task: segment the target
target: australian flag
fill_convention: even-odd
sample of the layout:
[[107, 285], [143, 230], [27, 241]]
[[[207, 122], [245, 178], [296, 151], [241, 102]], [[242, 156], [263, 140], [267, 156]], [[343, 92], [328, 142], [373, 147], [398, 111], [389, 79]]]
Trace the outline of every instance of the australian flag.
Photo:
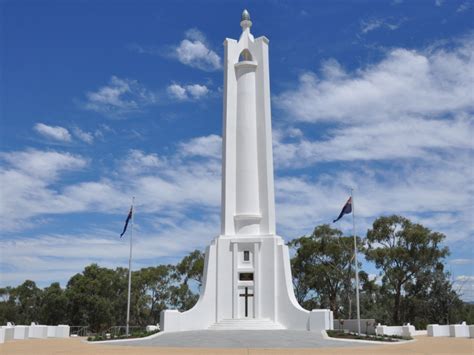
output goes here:
[[340, 219], [346, 214], [350, 214], [352, 211], [352, 197], [349, 197], [349, 198], [344, 206], [341, 211], [337, 219], [333, 220], [333, 223], [337, 222]]
[[122, 237], [125, 233], [127, 229], [129, 222], [132, 217], [133, 210], [133, 206], [131, 206], [129, 213], [126, 219], [124, 227], [122, 233], [121, 232], [120, 237]]

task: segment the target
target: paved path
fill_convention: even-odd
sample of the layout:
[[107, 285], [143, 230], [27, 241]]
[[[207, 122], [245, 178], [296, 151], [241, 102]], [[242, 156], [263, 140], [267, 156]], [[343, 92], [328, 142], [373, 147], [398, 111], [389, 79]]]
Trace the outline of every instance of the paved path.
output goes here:
[[150, 339], [146, 339], [138, 341], [116, 343], [113, 345], [151, 347], [210, 348], [308, 348], [370, 346], [372, 344], [352, 342], [344, 342], [326, 339], [319, 333], [315, 333], [307, 331], [287, 330], [200, 330], [198, 331], [188, 331], [169, 333], [165, 333]]

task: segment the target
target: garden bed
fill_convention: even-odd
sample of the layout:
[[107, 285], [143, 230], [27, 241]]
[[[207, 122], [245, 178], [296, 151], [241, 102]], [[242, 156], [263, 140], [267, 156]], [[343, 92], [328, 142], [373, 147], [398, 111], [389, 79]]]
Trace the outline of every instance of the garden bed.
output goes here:
[[357, 334], [357, 333], [338, 330], [326, 330], [329, 337], [342, 339], [355, 340], [367, 340], [371, 341], [390, 342], [397, 342], [401, 341], [412, 340], [412, 337], [407, 337], [394, 335], [388, 336], [390, 335], [375, 335]]
[[148, 332], [144, 331], [138, 332], [134, 332], [128, 336], [126, 335], [102, 334], [98, 334], [94, 336], [90, 336], [86, 339], [91, 342], [98, 341], [116, 340], [125, 339], [133, 339], [146, 337], [155, 334], [159, 332], [159, 330]]

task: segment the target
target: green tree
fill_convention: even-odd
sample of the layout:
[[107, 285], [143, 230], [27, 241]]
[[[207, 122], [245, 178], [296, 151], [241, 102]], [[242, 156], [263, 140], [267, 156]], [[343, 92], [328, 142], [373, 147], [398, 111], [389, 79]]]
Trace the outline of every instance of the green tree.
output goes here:
[[340, 230], [331, 228], [328, 224], [317, 226], [311, 235], [294, 239], [287, 244], [297, 251], [291, 261], [293, 276], [297, 299], [303, 307], [310, 309], [317, 306], [326, 307], [332, 310], [335, 318], [342, 316], [349, 316], [349, 305], [352, 301], [353, 288], [351, 280], [353, 272], [353, 237], [344, 237]]
[[361, 271], [359, 274], [361, 290], [360, 291], [360, 304], [361, 318], [369, 319], [373, 318], [384, 324], [391, 321], [391, 313], [389, 304], [387, 303], [383, 286], [379, 285], [375, 279], [370, 277], [365, 271]]
[[187, 285], [189, 280], [193, 280], [197, 282], [199, 287], [201, 287], [203, 274], [205, 254], [199, 250], [195, 250], [186, 256], [177, 264], [176, 269], [179, 275], [183, 278], [183, 282]]
[[77, 274], [70, 279], [67, 285], [66, 292], [68, 299], [68, 312], [71, 323], [77, 325], [89, 325], [92, 331], [102, 331], [113, 325], [125, 324], [127, 282], [125, 269], [121, 269], [113, 270], [99, 267], [96, 263], [86, 267], [82, 274]]
[[192, 292], [186, 283], [183, 283], [171, 286], [170, 291], [170, 301], [172, 308], [176, 308], [180, 311], [184, 311], [188, 310], [194, 306], [199, 298], [199, 295]]
[[16, 303], [14, 298], [12, 295], [12, 287], [6, 287], [4, 288], [0, 288], [0, 324], [5, 324], [8, 322], [12, 322], [17, 323], [18, 311]]
[[[176, 308], [181, 311], [185, 311], [193, 307], [199, 298], [199, 290], [202, 284], [203, 271], [204, 267], [205, 254], [199, 250], [195, 250], [187, 255], [178, 263], [174, 269], [174, 284], [169, 289], [170, 305], [174, 308]], [[193, 289], [197, 289], [197, 292], [193, 292]], [[193, 284], [189, 282], [193, 280]]]
[[142, 272], [143, 281], [146, 286], [147, 292], [149, 295], [149, 301], [148, 305], [149, 309], [149, 324], [157, 324], [160, 320], [160, 315], [161, 311], [168, 308], [171, 304], [171, 287], [176, 281], [175, 269], [173, 265], [161, 265], [154, 267], [149, 267], [141, 270]]
[[68, 301], [64, 291], [61, 287], [59, 283], [56, 282], [47, 287], [43, 290], [43, 293], [40, 311], [40, 322], [43, 324], [53, 325], [62, 324], [67, 321], [67, 309]]
[[17, 305], [18, 314], [17, 317], [17, 324], [29, 324], [32, 322], [39, 322], [39, 317], [42, 293], [41, 289], [37, 287], [35, 282], [30, 280], [26, 280], [23, 284], [11, 290], [11, 295]]
[[448, 249], [440, 245], [445, 237], [442, 233], [433, 232], [419, 224], [414, 223], [403, 217], [394, 215], [389, 217], [381, 217], [375, 220], [371, 229], [367, 233], [367, 244], [366, 259], [374, 262], [376, 267], [382, 271], [382, 290], [392, 301], [392, 315], [391, 320], [393, 324], [400, 324], [402, 320], [402, 299], [409, 291], [416, 283], [418, 288], [428, 287], [430, 283], [422, 282], [424, 275], [434, 272], [442, 266], [442, 261], [448, 254]]

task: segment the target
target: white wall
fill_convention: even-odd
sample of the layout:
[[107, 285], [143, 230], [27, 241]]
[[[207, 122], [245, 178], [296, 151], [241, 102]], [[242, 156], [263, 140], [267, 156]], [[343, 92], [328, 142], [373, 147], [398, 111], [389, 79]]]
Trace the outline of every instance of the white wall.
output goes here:
[[427, 326], [427, 332], [428, 336], [434, 337], [445, 336], [449, 336], [450, 334], [449, 325], [441, 325], [435, 324], [431, 324]]

